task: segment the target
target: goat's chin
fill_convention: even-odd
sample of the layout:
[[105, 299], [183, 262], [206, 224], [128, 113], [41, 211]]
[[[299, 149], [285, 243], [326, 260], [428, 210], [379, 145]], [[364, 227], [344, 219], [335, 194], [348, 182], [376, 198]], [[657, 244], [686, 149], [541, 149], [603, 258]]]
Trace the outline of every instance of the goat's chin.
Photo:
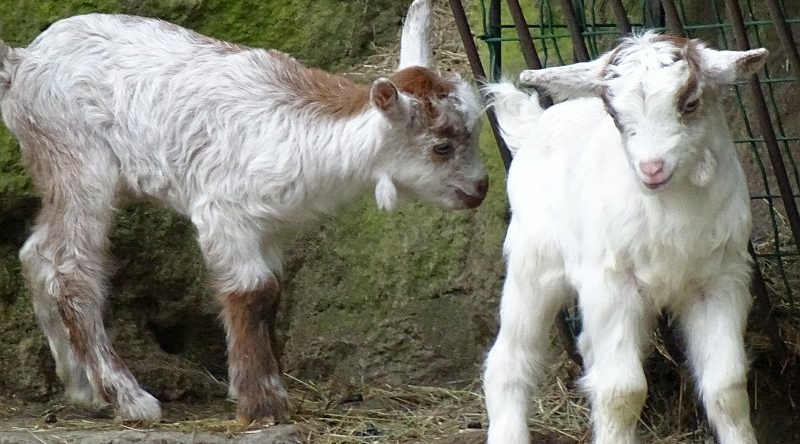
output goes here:
[[667, 188], [670, 184], [672, 182], [673, 174], [671, 174], [663, 180], [655, 183], [651, 182], [647, 182], [646, 180], [641, 180], [642, 184], [648, 191], [653, 192], [659, 192]]

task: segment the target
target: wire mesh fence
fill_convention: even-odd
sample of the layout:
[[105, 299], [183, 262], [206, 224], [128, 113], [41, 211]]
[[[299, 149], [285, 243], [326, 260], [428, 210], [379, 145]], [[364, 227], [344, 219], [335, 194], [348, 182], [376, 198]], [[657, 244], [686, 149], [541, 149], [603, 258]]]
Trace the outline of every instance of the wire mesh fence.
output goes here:
[[[800, 217], [796, 202], [800, 188], [800, 87], [800, 59], [796, 42], [800, 33], [800, 2], [773, 0], [710, 0], [706, 1], [660, 0], [535, 0], [521, 4], [518, 0], [478, 0], [479, 22], [475, 29], [469, 28], [461, 1], [451, 0], [450, 4], [476, 77], [498, 80], [504, 75], [514, 78], [522, 68], [539, 68], [589, 60], [612, 48], [620, 36], [645, 29], [652, 29], [703, 40], [712, 47], [723, 49], [768, 48], [771, 52], [768, 64], [758, 77], [734, 86], [727, 112], [741, 160], [748, 176], [754, 219], [751, 250], [756, 264], [752, 287], [757, 299], [755, 316], [771, 347], [785, 355], [788, 344], [793, 355], [800, 355], [800, 345], [786, 336], [797, 336], [800, 328], [787, 332], [788, 325], [800, 317], [800, 301], [797, 293], [800, 280]], [[511, 161], [502, 140], [497, 135], [494, 115], [488, 116], [506, 164]], [[474, 38], [486, 45], [487, 76]], [[561, 332], [574, 335], [576, 326], [566, 317]]]

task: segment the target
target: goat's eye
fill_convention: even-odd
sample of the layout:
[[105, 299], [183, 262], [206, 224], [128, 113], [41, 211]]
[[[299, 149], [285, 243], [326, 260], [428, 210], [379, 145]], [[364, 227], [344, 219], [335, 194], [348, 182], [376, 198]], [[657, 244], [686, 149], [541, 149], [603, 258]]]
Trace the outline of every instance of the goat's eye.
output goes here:
[[452, 146], [449, 142], [446, 142], [435, 145], [433, 148], [433, 152], [438, 155], [441, 156], [445, 156], [450, 154], [452, 150]]
[[684, 105], [681, 111], [683, 114], [687, 114], [692, 113], [698, 109], [700, 103], [700, 99], [695, 99], [684, 104]]

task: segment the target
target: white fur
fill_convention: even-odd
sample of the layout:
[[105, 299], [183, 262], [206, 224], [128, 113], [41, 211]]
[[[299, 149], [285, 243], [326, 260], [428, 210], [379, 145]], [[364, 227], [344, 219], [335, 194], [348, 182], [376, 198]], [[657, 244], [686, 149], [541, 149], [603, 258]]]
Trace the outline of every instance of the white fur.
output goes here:
[[[751, 301], [749, 291], [750, 259], [746, 248], [751, 224], [747, 185], [719, 102], [720, 72], [729, 69], [740, 79], [760, 68], [767, 53], [763, 49], [739, 54], [725, 66], [708, 67], [713, 51], [699, 45], [702, 104], [693, 114], [681, 116], [675, 100], [689, 74], [687, 63], [671, 60], [678, 49], [649, 34], [623, 40], [613, 67], [603, 67], [613, 59], [609, 54], [585, 65], [525, 72], [525, 82], [562, 96], [591, 96], [560, 103], [543, 112], [530, 106], [538, 101], [508, 84], [489, 85], [503, 135], [517, 151], [508, 175], [508, 192], [512, 213], [504, 248], [508, 269], [500, 308], [501, 330], [486, 360], [484, 383], [489, 420], [489, 444], [528, 444], [527, 401], [544, 374], [551, 325], [560, 307], [577, 294], [584, 328], [578, 342], [586, 367], [582, 385], [590, 396], [595, 444], [631, 444], [639, 442], [635, 427], [648, 390], [642, 365], [658, 312], [665, 308], [675, 315], [688, 345], [688, 360], [696, 378], [699, 394], [721, 444], [755, 444], [746, 389], [747, 362], [742, 338]], [[640, 160], [662, 158], [672, 178], [652, 189], [643, 181]], [[637, 134], [621, 135], [600, 98], [592, 97], [605, 89], [623, 128]], [[755, 53], [758, 57], [747, 64], [739, 62]]]
[[[36, 229], [19, 254], [32, 290], [36, 314], [48, 339], [69, 399], [79, 402], [111, 402], [121, 417], [129, 419], [158, 419], [160, 411], [155, 399], [143, 391], [112, 350], [102, 324], [102, 307], [106, 296], [108, 231], [118, 204], [131, 197], [149, 199], [168, 204], [191, 219], [197, 229], [201, 249], [215, 279], [215, 289], [233, 301], [254, 297], [281, 274], [281, 240], [301, 223], [325, 215], [374, 186], [379, 207], [392, 210], [401, 193], [432, 201], [448, 209], [476, 207], [486, 194], [487, 177], [477, 149], [480, 109], [476, 93], [459, 77], [425, 69], [452, 87], [452, 93], [424, 96], [405, 91], [386, 77], [355, 90], [346, 80], [306, 68], [280, 52], [238, 46], [208, 38], [163, 21], [130, 16], [90, 14], [57, 21], [25, 48], [0, 47], [0, 108], [4, 122], [19, 139], [23, 156], [45, 198]], [[430, 6], [426, 0], [416, 1], [406, 27], [418, 36], [404, 35], [404, 64], [429, 65]], [[277, 373], [261, 377], [264, 392], [277, 398], [268, 405], [284, 406], [287, 394]], [[432, 147], [450, 142], [452, 154], [437, 158]], [[349, 97], [363, 91], [362, 108], [347, 105]], [[88, 353], [76, 353], [75, 342], [84, 340]], [[239, 398], [257, 396], [230, 388]], [[434, 109], [436, 115], [424, 116], [423, 109]], [[228, 341], [244, 340], [229, 332]], [[232, 369], [253, 364], [231, 363]]]

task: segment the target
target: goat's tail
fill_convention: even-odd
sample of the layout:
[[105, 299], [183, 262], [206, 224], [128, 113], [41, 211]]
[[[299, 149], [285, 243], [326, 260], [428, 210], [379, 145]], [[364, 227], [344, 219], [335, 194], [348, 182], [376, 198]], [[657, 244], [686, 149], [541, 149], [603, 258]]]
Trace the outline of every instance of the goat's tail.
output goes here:
[[9, 55], [12, 53], [13, 49], [0, 39], [0, 100], [2, 100], [6, 93], [10, 85], [12, 76], [11, 65], [9, 59]]
[[544, 110], [540, 105], [538, 95], [534, 92], [529, 94], [518, 89], [510, 82], [505, 81], [500, 83], [493, 83], [485, 84], [481, 89], [489, 98], [488, 106], [495, 109], [502, 136], [513, 156], [526, 145], [530, 143], [533, 127]]

